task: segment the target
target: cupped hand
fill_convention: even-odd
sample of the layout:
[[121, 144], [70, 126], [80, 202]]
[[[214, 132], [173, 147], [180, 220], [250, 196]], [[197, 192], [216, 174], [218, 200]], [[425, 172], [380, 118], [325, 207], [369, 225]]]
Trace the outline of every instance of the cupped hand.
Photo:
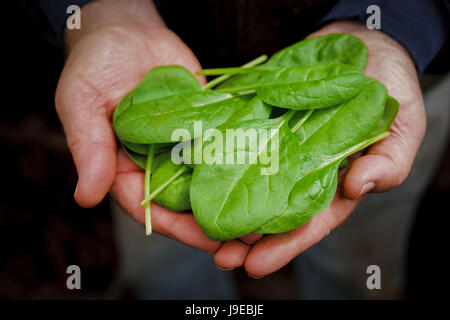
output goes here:
[[[143, 198], [144, 173], [121, 150], [117, 151], [115, 136], [111, 124], [113, 110], [124, 95], [138, 84], [144, 75], [152, 68], [159, 65], [182, 65], [194, 73], [202, 68], [190, 50], [176, 35], [166, 28], [157, 15], [151, 2], [138, 0], [127, 3], [127, 7], [119, 8], [120, 2], [106, 1], [99, 1], [84, 9], [81, 33], [68, 34], [70, 52], [58, 84], [55, 101], [58, 114], [63, 124], [66, 136], [78, 173], [78, 182], [75, 193], [75, 199], [82, 207], [92, 207], [99, 203], [111, 188], [111, 193], [121, 207], [140, 223], [144, 224], [144, 208], [139, 205]], [[216, 251], [220, 247], [220, 242], [210, 240], [203, 233], [192, 215], [171, 212], [152, 203], [153, 229], [160, 234], [176, 239], [188, 245], [210, 252]], [[140, 18], [144, 21], [151, 20], [148, 25], [136, 23]], [[152, 11], [149, 17], [145, 16], [145, 10]], [[130, 10], [128, 18], [126, 10]], [[105, 23], [99, 23], [103, 18]]]
[[253, 245], [236, 240], [224, 243], [215, 255], [215, 264], [224, 269], [230, 269], [243, 265], [250, 276], [257, 278], [273, 273], [287, 264], [298, 255], [321, 240], [348, 217], [368, 192], [385, 192], [401, 184], [410, 172], [415, 157], [425, 132], [426, 118], [423, 100], [414, 63], [408, 53], [401, 45], [384, 33], [374, 30], [368, 30], [361, 22], [344, 21], [332, 23], [309, 37], [339, 32], [354, 34], [365, 42], [369, 50], [368, 64], [365, 70], [365, 74], [382, 82], [388, 89], [389, 94], [397, 99], [400, 104], [399, 112], [390, 130], [391, 135], [367, 149], [363, 155], [352, 161], [348, 173], [340, 172], [340, 177], [338, 190], [330, 206], [303, 226], [289, 232], [264, 236]]

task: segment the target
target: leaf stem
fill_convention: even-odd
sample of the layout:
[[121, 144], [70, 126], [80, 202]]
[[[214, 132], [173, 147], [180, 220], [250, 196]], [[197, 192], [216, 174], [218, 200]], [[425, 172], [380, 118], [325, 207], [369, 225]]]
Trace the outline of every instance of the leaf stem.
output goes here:
[[311, 109], [301, 118], [299, 120], [294, 126], [291, 130], [294, 133], [300, 128], [311, 115], [313, 113], [314, 109]]
[[157, 188], [140, 203], [141, 206], [147, 206], [150, 202], [153, 199], [164, 189], [172, 182], [178, 177], [188, 170], [190, 168], [186, 165], [183, 165], [179, 170], [161, 185]]
[[[148, 156], [147, 157], [145, 169], [144, 184], [144, 198], [147, 198], [150, 194], [150, 184], [151, 170], [155, 149], [155, 144], [151, 144], [149, 148]], [[145, 221], [146, 235], [149, 236], [152, 232], [151, 216], [150, 207], [150, 200], [145, 206]]]
[[197, 72], [197, 74], [202, 75], [210, 76], [225, 75], [232, 75], [251, 72], [251, 68], [250, 70], [245, 70], [250, 68], [249, 67], [245, 68], [246, 67], [231, 67], [229, 68], [218, 68], [204, 69]]
[[298, 111], [296, 110], [292, 110], [292, 109], [280, 116], [280, 118], [282, 117], [284, 118], [286, 122], [290, 120], [295, 114]]
[[[231, 74], [225, 74], [221, 76], [214, 79], [206, 84], [203, 88], [205, 90], [211, 89], [212, 88], [228, 79], [233, 75]], [[263, 55], [241, 66], [241, 68], [248, 68], [256, 66], [266, 61], [269, 58], [265, 55]], [[204, 74], [201, 72], [203, 72], [209, 69], [205, 69], [198, 72], [196, 73], [199, 74]]]

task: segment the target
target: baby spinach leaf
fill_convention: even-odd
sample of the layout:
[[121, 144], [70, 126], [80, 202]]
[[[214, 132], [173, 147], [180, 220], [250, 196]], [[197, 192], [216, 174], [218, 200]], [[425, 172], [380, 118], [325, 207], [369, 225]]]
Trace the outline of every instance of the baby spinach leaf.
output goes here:
[[184, 128], [189, 132], [192, 138], [195, 138], [194, 131], [194, 121], [202, 121], [203, 130], [216, 127], [223, 123], [235, 112], [236, 102], [230, 94], [226, 94], [209, 91], [197, 92], [185, 93], [147, 101], [133, 105], [119, 115], [114, 124], [114, 128], [119, 139], [130, 142], [143, 144], [172, 142], [172, 133], [177, 129]]
[[127, 147], [126, 145], [122, 144], [122, 147], [130, 159], [136, 164], [143, 169], [145, 169], [145, 166], [147, 155], [143, 155], [135, 152], [128, 148]]
[[327, 208], [334, 196], [337, 186], [338, 162], [333, 162], [318, 170], [309, 172], [311, 173], [306, 175], [296, 183], [290, 193], [286, 204], [281, 214], [274, 217], [274, 219], [266, 223], [259, 228], [254, 232], [269, 233], [276, 233], [289, 231], [298, 227], [310, 220], [313, 216]]
[[[146, 198], [141, 204], [147, 207], [150, 200], [154, 198], [156, 202], [172, 210], [180, 211], [190, 208], [189, 193], [190, 180], [192, 168], [187, 165], [178, 165], [173, 163], [170, 158], [165, 158], [158, 166], [152, 177], [154, 190], [151, 195], [147, 194]], [[199, 89], [197, 80], [191, 75], [183, 68], [160, 67], [150, 71], [135, 91], [136, 92], [134, 102], [140, 102], [160, 98]], [[236, 109], [232, 116], [226, 123], [232, 123], [243, 119], [270, 116], [270, 107], [262, 102], [254, 102], [246, 108], [241, 106], [249, 104], [250, 96], [242, 96], [234, 99]], [[141, 153], [145, 154], [147, 145], [127, 142], [123, 142], [130, 157], [139, 165], [143, 167], [145, 160], [137, 154]], [[252, 61], [250, 66], [262, 61], [267, 58], [264, 56]], [[159, 142], [158, 146], [167, 145]], [[185, 80], [191, 78], [191, 82]], [[180, 87], [180, 81], [184, 83]]]
[[342, 160], [339, 164], [338, 168], [340, 169], [346, 167], [349, 163], [349, 162], [348, 158], [346, 158]]
[[142, 155], [147, 155], [148, 146], [150, 145], [146, 144], [137, 144], [129, 142], [123, 141], [122, 140], [122, 144], [130, 150], [134, 152], [135, 153]]
[[[192, 169], [188, 167], [188, 169], [181, 175], [176, 178], [154, 197], [152, 200], [172, 211], [183, 211], [191, 208], [189, 191], [192, 173]], [[170, 151], [165, 154], [167, 154], [166, 160], [161, 163], [153, 173], [152, 178], [152, 188], [155, 190], [169, 179], [180, 170], [181, 165], [174, 164], [170, 158]]]
[[[119, 116], [128, 111], [130, 107], [137, 103], [158, 99], [173, 95], [189, 92], [202, 91], [201, 86], [192, 74], [184, 68], [177, 66], [165, 66], [152, 69], [143, 79], [137, 88], [129, 92], [120, 102], [113, 115], [113, 124], [117, 124]], [[162, 162], [161, 156], [154, 158], [154, 155], [160, 153], [174, 144], [150, 144], [147, 142], [143, 144], [128, 142], [130, 141], [122, 141], [123, 148], [131, 159], [138, 165], [145, 170], [145, 198], [150, 196], [150, 178], [151, 172], [157, 168]], [[147, 235], [151, 233], [150, 205], [146, 203], [145, 208], [146, 230]], [[119, 134], [119, 139], [124, 140]], [[131, 132], [134, 129], [130, 128]]]
[[[254, 231], [264, 233], [276, 233], [285, 232], [296, 228], [302, 225], [319, 213], [327, 208], [334, 197], [337, 186], [337, 177], [339, 166], [341, 161], [337, 158], [336, 161], [328, 164], [321, 168], [312, 171], [297, 182], [290, 194], [287, 205], [281, 215]], [[365, 148], [389, 135], [388, 130], [375, 136], [370, 137], [348, 151], [344, 152], [345, 155], [350, 155]]]
[[303, 67], [285, 68], [280, 70], [275, 74], [276, 80], [269, 85], [263, 85], [256, 88], [257, 96], [266, 103], [280, 107], [297, 110], [304, 109], [311, 109], [324, 108], [336, 105], [351, 98], [357, 94], [366, 81], [364, 74], [350, 66], [339, 64], [322, 64], [312, 67]]
[[137, 104], [145, 101], [157, 99], [173, 95], [190, 92], [201, 91], [202, 89], [200, 84], [193, 74], [186, 69], [180, 66], [160, 66], [150, 70], [143, 79], [135, 90], [132, 103]]
[[[195, 217], [206, 234], [213, 239], [228, 240], [253, 232], [278, 232], [287, 231], [280, 229], [293, 227], [297, 217], [292, 218], [290, 206], [293, 202], [292, 197], [298, 193], [303, 199], [298, 201], [303, 206], [311, 209], [308, 213], [321, 209], [334, 196], [338, 166], [341, 161], [367, 143], [366, 138], [374, 129], [382, 116], [386, 100], [386, 88], [375, 80], [369, 80], [367, 85], [352, 99], [333, 108], [315, 110], [293, 134], [288, 126], [280, 126], [279, 170], [275, 175], [263, 176], [258, 172], [259, 164], [231, 165], [199, 165], [195, 167], [191, 185], [191, 202]], [[264, 126], [253, 121], [239, 123], [240, 128], [260, 128]], [[235, 153], [249, 151], [235, 149]], [[279, 119], [272, 119], [276, 124]], [[280, 119], [287, 119], [283, 115]], [[311, 203], [305, 202], [307, 198]], [[317, 202], [311, 202], [314, 198]]]
[[[153, 159], [152, 170], [153, 172], [163, 161], [167, 160], [166, 159], [160, 156], [164, 153], [165, 153], [170, 150], [173, 145], [174, 144], [156, 144], [155, 147], [155, 158]], [[125, 151], [131, 160], [136, 164], [143, 169], [145, 169], [145, 166], [147, 155], [142, 154], [134, 152], [134, 151], [128, 148], [127, 144], [122, 142], [122, 146]], [[145, 146], [149, 147], [149, 145], [139, 145], [141, 146]]]
[[[298, 140], [287, 125], [289, 119], [293, 114], [291, 110], [288, 114], [276, 119], [243, 121], [229, 127], [244, 130], [257, 128], [258, 147], [254, 150], [249, 150], [249, 144], [241, 145], [235, 143], [231, 150], [225, 147], [221, 154], [222, 163], [202, 164], [195, 166], [191, 184], [191, 203], [194, 215], [204, 232], [212, 239], [220, 240], [231, 239], [247, 234], [273, 218], [274, 213], [280, 212], [280, 204], [285, 203], [287, 197], [295, 182], [295, 176], [291, 175], [299, 170], [299, 159], [297, 155]], [[279, 153], [278, 170], [276, 174], [261, 174], [262, 162], [261, 155], [269, 151]], [[253, 164], [246, 160], [244, 164], [233, 164], [225, 159], [231, 155], [236, 158], [241, 154], [248, 156], [254, 152], [257, 162]], [[258, 129], [272, 130], [276, 133], [264, 135], [263, 131]], [[280, 140], [275, 144], [275, 136]]]
[[[143, 155], [146, 155], [146, 150], [148, 150], [148, 144], [137, 144], [129, 142], [123, 141], [122, 140], [122, 144], [135, 153]], [[168, 150], [172, 148], [174, 144], [175, 143], [161, 143], [156, 145], [155, 154], [159, 154], [160, 153]]]
[[[197, 80], [189, 71], [182, 67], [178, 66], [163, 66], [154, 68], [145, 75], [138, 87], [132, 90], [124, 97], [116, 108], [113, 114], [113, 123], [115, 123], [119, 115], [130, 107], [134, 103], [160, 98], [179, 93], [195, 91], [201, 91], [201, 87]], [[143, 155], [147, 155], [149, 144], [138, 144], [125, 141], [120, 141], [127, 147], [128, 151]], [[142, 158], [132, 155], [130, 157], [136, 159], [138, 164], [142, 167]], [[161, 151], [161, 147], [156, 147], [156, 154]]]
[[129, 107], [132, 103], [133, 98], [134, 94], [134, 90], [132, 90], [123, 98], [115, 109], [113, 115], [113, 123], [114, 123], [119, 115]]
[[390, 96], [388, 96], [386, 102], [385, 108], [382, 117], [370, 134], [370, 136], [375, 136], [381, 133], [388, 131], [390, 127], [393, 122], [394, 121], [399, 109], [399, 105], [398, 101], [394, 98]]
[[[306, 39], [277, 52], [265, 63], [256, 68], [293, 67], [304, 67], [329, 62], [333, 62], [350, 65], [362, 71], [367, 64], [368, 52], [366, 45], [358, 38], [352, 35], [335, 33]], [[236, 75], [221, 85], [218, 89], [223, 90], [244, 87], [249, 84], [254, 83], [257, 79], [259, 75], [252, 73]]]
[[[331, 202], [336, 191], [337, 183], [337, 174], [341, 161], [350, 155], [372, 144], [388, 135], [388, 129], [392, 122], [396, 107], [394, 99], [390, 98], [386, 99], [386, 90], [382, 84], [374, 80], [370, 80], [368, 85], [360, 94], [350, 101], [330, 110], [317, 110], [300, 129], [297, 134], [301, 141], [301, 170], [294, 187], [291, 192], [282, 214], [258, 228], [255, 232], [270, 233], [284, 232], [298, 227], [326, 208]], [[352, 123], [353, 119], [359, 119], [359, 124]], [[320, 138], [322, 146], [315, 145]]]
[[203, 121], [205, 129], [219, 125], [226, 121], [234, 111], [234, 103], [231, 95], [218, 93], [208, 90], [203, 92], [199, 83], [189, 71], [179, 66], [163, 66], [152, 69], [144, 78], [137, 88], [131, 92], [124, 98], [116, 109], [113, 116], [113, 126], [120, 140], [137, 144], [145, 144], [170, 142], [172, 131], [176, 129], [185, 127], [183, 122], [187, 121], [192, 125], [195, 120]]
[[229, 119], [225, 123], [220, 126], [220, 128], [226, 128], [231, 125], [241, 121], [260, 119], [268, 119], [271, 113], [272, 107], [261, 100], [257, 97], [248, 95], [250, 96], [242, 97], [240, 99], [245, 99], [246, 103], [245, 105], [237, 109]]
[[[191, 173], [194, 166], [190, 166], [186, 164], [175, 165], [171, 158], [167, 157], [163, 162], [162, 166], [169, 169], [162, 171], [158, 169], [154, 174], [156, 180], [153, 184], [155, 187], [152, 194], [162, 186], [163, 186], [164, 194], [155, 197], [154, 200], [167, 208], [184, 208], [178, 210], [183, 210], [190, 209], [190, 201], [188, 202], [182, 199], [189, 199], [189, 189], [191, 178]], [[241, 96], [239, 100], [243, 103], [243, 107], [238, 108], [236, 111], [228, 121], [219, 127], [220, 128], [225, 129], [238, 122], [241, 121], [257, 119], [266, 119], [270, 117], [271, 107], [263, 102], [258, 97], [245, 96]], [[175, 191], [172, 189], [171, 184], [177, 182], [178, 184]], [[188, 167], [180, 175], [179, 171], [184, 167]], [[141, 204], [147, 203], [150, 199], [145, 199]], [[170, 196], [170, 194], [174, 194], [176, 191], [177, 197]], [[206, 142], [209, 137], [203, 137]], [[165, 162], [171, 162], [166, 165]]]
[[221, 87], [216, 91], [231, 93], [240, 92], [256, 89], [257, 96], [265, 102], [274, 106], [298, 110], [302, 109], [330, 107], [349, 99], [357, 94], [366, 81], [366, 78], [362, 72], [353, 66], [329, 62], [305, 67], [286, 67], [270, 68], [266, 67], [246, 68], [217, 69], [217, 72], [254, 73], [253, 76], [236, 83], [231, 83], [227, 86]]
[[364, 42], [357, 37], [349, 34], [333, 33], [303, 40], [277, 52], [263, 66], [306, 66], [331, 61], [337, 62], [354, 66], [360, 70], [362, 70], [366, 67], [368, 58], [368, 51]]

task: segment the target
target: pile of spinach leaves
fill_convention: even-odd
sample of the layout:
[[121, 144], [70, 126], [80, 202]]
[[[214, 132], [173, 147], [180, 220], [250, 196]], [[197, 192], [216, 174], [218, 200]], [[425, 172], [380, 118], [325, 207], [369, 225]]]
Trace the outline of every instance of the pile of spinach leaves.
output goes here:
[[[241, 67], [202, 70], [198, 74], [219, 76], [203, 87], [189, 71], [179, 66], [163, 66], [152, 69], [135, 89], [128, 93], [118, 105], [113, 116], [113, 127], [125, 151], [134, 162], [145, 170], [145, 189], [144, 200], [147, 234], [151, 234], [150, 200], [174, 211], [191, 210], [205, 234], [213, 240], [230, 240], [252, 232], [279, 233], [299, 227], [328, 206], [336, 193], [338, 168], [345, 163], [347, 157], [389, 135], [389, 129], [398, 111], [398, 102], [387, 94], [387, 88], [377, 80], [368, 78], [363, 73], [368, 57], [367, 46], [358, 38], [348, 34], [330, 34], [301, 41], [276, 53], [268, 60], [264, 55]], [[258, 137], [261, 142], [256, 151], [235, 145], [233, 150], [224, 149], [218, 158], [241, 153], [256, 153], [256, 163], [228, 164], [224, 161], [210, 164], [174, 163], [170, 154], [179, 141], [172, 141], [172, 131], [185, 128], [196, 142], [201, 139], [205, 148], [211, 143], [209, 135], [195, 136], [194, 121], [201, 121], [203, 130], [216, 128], [225, 134], [226, 129], [271, 129], [279, 140], [277, 144], [271, 144], [272, 135]], [[265, 165], [260, 157], [270, 144], [279, 155], [278, 170], [272, 174], [260, 174]]]

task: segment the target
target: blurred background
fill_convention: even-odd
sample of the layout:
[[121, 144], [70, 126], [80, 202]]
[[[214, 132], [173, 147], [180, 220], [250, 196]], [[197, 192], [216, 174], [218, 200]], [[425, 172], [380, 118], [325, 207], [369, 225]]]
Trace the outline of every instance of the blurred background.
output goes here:
[[[82, 209], [72, 199], [77, 176], [53, 102], [56, 84], [64, 62], [64, 51], [48, 38], [48, 26], [42, 23], [42, 17], [33, 16], [18, 2], [3, 12], [8, 22], [4, 36], [3, 50], [6, 57], [3, 68], [6, 87], [0, 120], [0, 142], [2, 176], [0, 186], [0, 299], [74, 299], [117, 298], [130, 299], [142, 297], [141, 289], [135, 285], [137, 273], [154, 272], [169, 273], [179, 285], [179, 292], [165, 298], [193, 297], [183, 290], [183, 282], [198, 270], [196, 264], [190, 265], [189, 273], [178, 269], [176, 260], [173, 270], [142, 270], [136, 257], [144, 257], [148, 249], [137, 247], [126, 259], [121, 243], [135, 237], [143, 246], [156, 247], [157, 243], [177, 251], [177, 245], [157, 236], [145, 239], [143, 229], [120, 212], [108, 198], [94, 209]], [[295, 1], [282, 1], [274, 8], [272, 1], [222, 1], [216, 6], [213, 1], [201, 1], [194, 11], [190, 1], [178, 2], [173, 14], [166, 17], [166, 22], [191, 48], [205, 67], [239, 65], [263, 53], [270, 54], [304, 37], [314, 30], [318, 19], [330, 9], [335, 1], [303, 1], [301, 6]], [[450, 192], [450, 154], [448, 146], [431, 182], [421, 198], [409, 243], [407, 289], [403, 296], [410, 298], [429, 298], [438, 297], [447, 273], [443, 259], [448, 251], [447, 228]], [[242, 269], [226, 272], [215, 270], [211, 282], [233, 292], [233, 296], [248, 299], [296, 299], [302, 297], [293, 281], [292, 264], [274, 274], [259, 280], [250, 279]], [[423, 78], [424, 89], [444, 72], [448, 71], [448, 46]], [[80, 266], [82, 273], [82, 290], [66, 290], [66, 267], [73, 264]], [[199, 261], [206, 261], [213, 269], [212, 256], [204, 254]], [[129, 234], [117, 228], [117, 223], [129, 224]], [[220, 298], [224, 297], [205, 292], [203, 297]], [[170, 1], [161, 9], [170, 11]], [[164, 287], [163, 280], [153, 286]], [[449, 100], [441, 102], [450, 107]], [[287, 5], [295, 9], [285, 11]], [[219, 274], [227, 273], [225, 280]]]

